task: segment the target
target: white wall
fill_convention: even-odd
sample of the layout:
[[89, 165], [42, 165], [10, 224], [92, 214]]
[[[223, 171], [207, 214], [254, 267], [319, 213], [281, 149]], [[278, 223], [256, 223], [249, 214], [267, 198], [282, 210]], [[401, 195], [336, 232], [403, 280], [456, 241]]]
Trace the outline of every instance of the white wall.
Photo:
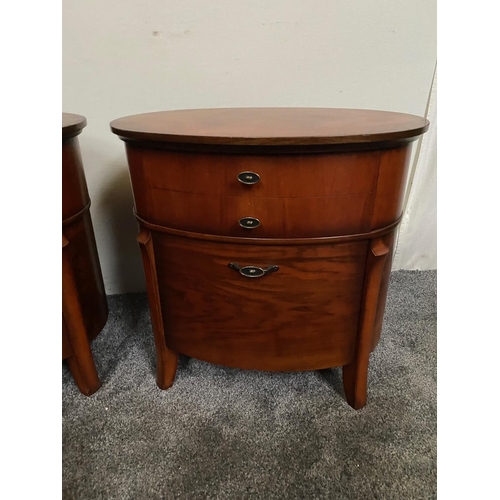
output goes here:
[[437, 148], [437, 78], [435, 76], [431, 91], [427, 116], [431, 123], [429, 130], [421, 139], [421, 143], [413, 170], [414, 174], [409, 176], [407, 191], [407, 198], [404, 209], [404, 214], [400, 226], [398, 241], [394, 258], [393, 269], [413, 269], [428, 270], [437, 268]]
[[139, 250], [135, 241], [137, 230], [132, 213], [133, 204], [123, 143], [108, 130], [111, 119], [130, 114], [170, 109], [257, 106], [355, 107], [424, 114], [431, 85], [436, 56], [435, 0], [265, 0], [135, 0], [63, 0], [63, 111], [85, 115], [89, 124], [79, 137], [92, 205], [91, 209], [107, 294], [145, 290]]

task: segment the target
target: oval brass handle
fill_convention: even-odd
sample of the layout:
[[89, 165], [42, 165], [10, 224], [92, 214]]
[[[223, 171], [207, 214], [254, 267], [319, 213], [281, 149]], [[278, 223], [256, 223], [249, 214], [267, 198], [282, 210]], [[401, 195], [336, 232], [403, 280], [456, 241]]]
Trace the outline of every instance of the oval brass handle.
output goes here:
[[244, 171], [244, 172], [239, 173], [237, 177], [238, 181], [246, 185], [252, 185], [258, 183], [260, 180], [260, 176], [256, 173], [248, 171]]
[[228, 266], [233, 269], [237, 271], [243, 276], [251, 278], [256, 278], [261, 277], [272, 272], [279, 270], [279, 266], [275, 265], [268, 266], [266, 269], [256, 266], [241, 266], [236, 263], [229, 263]]
[[242, 217], [238, 222], [241, 227], [248, 229], [253, 229], [259, 227], [261, 224], [259, 220], [259, 219], [252, 217]]

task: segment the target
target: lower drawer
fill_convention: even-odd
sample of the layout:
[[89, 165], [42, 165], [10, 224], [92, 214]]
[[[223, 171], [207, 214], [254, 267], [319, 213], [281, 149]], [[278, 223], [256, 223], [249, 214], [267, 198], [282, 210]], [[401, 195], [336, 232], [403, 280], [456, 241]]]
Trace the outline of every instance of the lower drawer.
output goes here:
[[[176, 352], [214, 363], [250, 369], [291, 371], [296, 370], [311, 370], [343, 365], [353, 361], [361, 304], [367, 245], [366, 241], [334, 244], [281, 246], [239, 244], [197, 240], [160, 233], [153, 233], [153, 241], [159, 290], [167, 346]], [[278, 266], [278, 269], [255, 278], [271, 266]]]

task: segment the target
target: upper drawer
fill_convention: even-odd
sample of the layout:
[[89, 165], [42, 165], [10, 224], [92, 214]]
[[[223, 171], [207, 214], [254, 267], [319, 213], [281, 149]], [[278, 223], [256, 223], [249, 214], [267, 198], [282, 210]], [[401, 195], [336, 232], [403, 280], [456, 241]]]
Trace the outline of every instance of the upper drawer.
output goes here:
[[204, 153], [174, 152], [158, 150], [143, 150], [127, 145], [128, 155], [133, 182], [141, 182], [141, 189], [156, 188], [186, 193], [228, 196], [273, 197], [322, 197], [373, 192], [376, 184], [380, 155], [380, 151], [334, 154], [249, 156], [250, 155], [225, 155]]

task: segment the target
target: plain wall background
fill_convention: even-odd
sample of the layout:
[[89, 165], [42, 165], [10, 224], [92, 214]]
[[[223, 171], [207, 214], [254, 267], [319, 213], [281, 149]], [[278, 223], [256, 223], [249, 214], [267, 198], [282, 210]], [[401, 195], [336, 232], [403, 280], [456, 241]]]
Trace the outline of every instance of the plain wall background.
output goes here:
[[[409, 177], [403, 217], [400, 226], [393, 264], [393, 269], [437, 269], [437, 152], [437, 76], [435, 76], [431, 91], [427, 116], [432, 125], [422, 139], [421, 146], [415, 158], [416, 162], [413, 172]], [[415, 149], [419, 149], [416, 144]]]
[[[137, 227], [132, 214], [133, 203], [123, 143], [109, 131], [109, 121], [130, 114], [171, 109], [258, 106], [352, 107], [404, 112], [422, 115], [426, 113], [436, 60], [436, 5], [434, 0], [340, 0], [280, 1], [122, 0], [64, 0], [63, 5], [63, 111], [85, 115], [89, 124], [79, 137], [92, 206], [91, 210], [106, 290], [110, 294], [145, 290], [140, 254], [136, 241]], [[411, 243], [400, 237], [398, 268], [429, 268], [432, 258], [423, 263], [412, 256]], [[420, 253], [435, 254], [433, 243], [424, 241], [420, 244], [429, 246]], [[427, 196], [424, 204], [436, 207], [436, 198]], [[418, 192], [411, 200], [411, 204], [419, 206]], [[436, 224], [430, 209], [431, 233]]]

